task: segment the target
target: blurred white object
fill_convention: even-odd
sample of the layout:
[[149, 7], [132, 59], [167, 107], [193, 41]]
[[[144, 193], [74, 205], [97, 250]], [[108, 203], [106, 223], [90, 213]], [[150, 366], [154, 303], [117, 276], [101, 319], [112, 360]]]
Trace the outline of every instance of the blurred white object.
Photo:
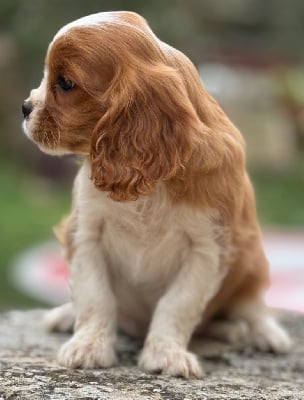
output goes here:
[[[304, 232], [266, 232], [264, 236], [265, 251], [271, 266], [271, 285], [266, 294], [266, 301], [269, 306], [278, 308], [295, 310], [304, 312]], [[68, 282], [68, 268], [61, 255], [59, 246], [54, 242], [49, 242], [30, 249], [21, 255], [14, 264], [12, 271], [12, 277], [15, 285], [22, 291], [36, 299], [52, 305], [58, 305], [67, 301], [69, 297]]]
[[68, 267], [63, 259], [59, 245], [54, 241], [50, 241], [29, 249], [20, 255], [15, 261], [12, 270], [12, 279], [16, 287], [33, 298], [51, 305], [59, 305], [67, 301], [69, 297], [68, 282]]

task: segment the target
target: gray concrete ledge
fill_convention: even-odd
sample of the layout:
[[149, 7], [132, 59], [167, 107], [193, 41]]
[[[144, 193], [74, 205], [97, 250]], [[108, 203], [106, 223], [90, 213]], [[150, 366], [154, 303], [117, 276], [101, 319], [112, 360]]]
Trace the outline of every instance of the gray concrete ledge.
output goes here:
[[14, 312], [0, 314], [0, 400], [17, 399], [43, 400], [47, 399], [58, 400], [65, 399], [158, 400], [162, 399], [191, 400], [219, 399], [252, 400], [304, 399], [304, 316], [288, 313], [280, 313], [280, 318], [288, 328], [295, 342], [292, 352], [286, 356], [257, 353], [251, 349], [226, 344], [205, 339], [195, 340], [191, 347], [201, 358], [207, 375], [202, 379], [189, 381], [145, 374], [136, 367], [136, 358], [138, 354], [139, 344], [124, 336], [119, 336], [119, 349], [120, 367], [104, 370], [68, 370], [57, 365], [55, 361], [55, 355], [61, 343], [68, 337], [62, 334], [46, 334], [41, 325], [42, 311]]

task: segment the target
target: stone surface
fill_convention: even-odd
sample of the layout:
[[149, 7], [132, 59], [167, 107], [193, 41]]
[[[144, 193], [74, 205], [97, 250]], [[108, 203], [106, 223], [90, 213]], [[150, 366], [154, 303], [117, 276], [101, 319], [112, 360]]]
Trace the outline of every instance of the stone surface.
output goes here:
[[59, 334], [49, 334], [44, 331], [41, 323], [43, 311], [16, 312], [0, 313], [0, 400], [17, 399], [44, 399], [62, 400], [67, 399], [153, 400], [168, 399], [187, 400], [232, 399], [253, 400], [304, 399], [304, 316], [286, 313], [279, 315], [283, 322], [288, 328], [294, 339], [294, 347], [290, 354], [285, 356], [258, 353], [240, 345], [230, 345], [206, 339], [195, 339], [191, 345], [193, 351], [200, 355], [206, 374], [201, 380], [187, 380], [145, 374], [136, 367], [136, 360], [140, 344], [124, 336], [119, 337], [119, 355], [120, 363], [118, 367], [106, 370], [68, 370], [57, 365], [55, 359], [55, 355], [61, 343], [66, 340], [67, 335]]

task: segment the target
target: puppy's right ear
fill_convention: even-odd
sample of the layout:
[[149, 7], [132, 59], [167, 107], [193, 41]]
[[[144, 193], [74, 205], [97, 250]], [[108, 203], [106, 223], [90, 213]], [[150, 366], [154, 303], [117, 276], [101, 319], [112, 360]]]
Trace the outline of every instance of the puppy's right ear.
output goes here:
[[165, 181], [173, 177], [184, 168], [191, 155], [192, 151], [194, 132], [199, 130], [201, 124], [191, 103], [179, 73], [172, 68], [161, 64], [156, 66], [144, 65], [141, 72], [131, 71], [127, 74], [122, 74], [117, 78], [115, 83], [107, 92], [109, 97], [106, 102], [110, 105], [95, 127], [91, 144], [91, 154], [92, 178], [96, 187], [109, 192], [112, 199], [120, 201], [137, 199], [141, 195], [148, 195], [159, 181]]

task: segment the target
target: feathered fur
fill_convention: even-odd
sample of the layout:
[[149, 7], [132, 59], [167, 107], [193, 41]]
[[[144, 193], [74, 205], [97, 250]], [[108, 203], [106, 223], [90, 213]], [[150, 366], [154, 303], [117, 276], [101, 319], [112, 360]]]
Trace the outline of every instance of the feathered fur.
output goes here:
[[[208, 332], [208, 324], [213, 318], [223, 316], [234, 321], [245, 320], [248, 331], [240, 330], [238, 324], [211, 331], [232, 340], [244, 339], [263, 350], [285, 351], [289, 346], [288, 337], [270, 315], [261, 296], [268, 284], [268, 266], [262, 247], [260, 230], [257, 222], [253, 190], [245, 168], [245, 151], [242, 136], [217, 103], [206, 91], [194, 66], [185, 55], [159, 40], [142, 17], [130, 12], [98, 13], [76, 21], [62, 28], [49, 46], [46, 59], [45, 74], [40, 87], [32, 92], [30, 97], [34, 110], [24, 124], [25, 133], [43, 150], [52, 154], [72, 153], [84, 155], [84, 163], [78, 175], [74, 189], [72, 213], [58, 234], [71, 268], [73, 304], [54, 311], [49, 319], [50, 327], [65, 327], [75, 313], [75, 334], [60, 350], [59, 360], [62, 364], [73, 367], [111, 366], [115, 361], [115, 334], [117, 321], [128, 333], [139, 336], [146, 335], [146, 340], [139, 364], [147, 370], [188, 377], [201, 375], [201, 368], [196, 358], [185, 349], [193, 332]], [[63, 78], [73, 83], [71, 90], [65, 90], [59, 85]]]

